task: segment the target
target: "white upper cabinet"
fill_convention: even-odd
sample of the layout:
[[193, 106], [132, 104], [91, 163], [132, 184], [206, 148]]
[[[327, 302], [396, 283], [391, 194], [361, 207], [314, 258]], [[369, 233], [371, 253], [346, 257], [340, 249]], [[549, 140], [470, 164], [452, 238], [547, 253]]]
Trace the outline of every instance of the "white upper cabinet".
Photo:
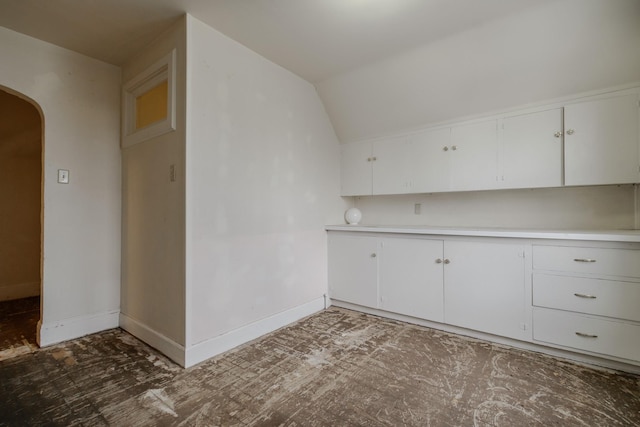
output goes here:
[[633, 183], [640, 182], [640, 160], [639, 145], [640, 139], [638, 93], [624, 95], [567, 105], [564, 109], [565, 144], [565, 185], [591, 185]]
[[562, 185], [562, 108], [558, 108], [549, 110], [502, 118], [499, 127], [499, 163], [500, 167], [499, 180], [500, 188], [522, 188], [557, 187]]
[[373, 160], [372, 143], [352, 143], [342, 145], [341, 150], [341, 196], [372, 195], [372, 168], [371, 164]]
[[342, 196], [466, 191], [514, 188], [528, 188], [636, 183], [640, 183], [640, 113], [638, 88], [589, 98], [589, 100], [532, 109], [527, 113], [505, 113], [495, 118], [430, 129], [406, 136], [398, 136], [360, 143], [342, 145]]
[[425, 131], [409, 136], [408, 139], [412, 154], [409, 165], [408, 165], [412, 172], [412, 192], [421, 193], [444, 191], [449, 190], [450, 157], [449, 152], [451, 144], [451, 129], [447, 127], [442, 129], [430, 130]]
[[450, 189], [456, 191], [493, 189], [498, 187], [497, 180], [497, 155], [498, 151], [497, 136], [497, 120], [489, 120], [476, 123], [451, 127], [451, 144], [448, 151], [450, 156]]
[[397, 137], [373, 142], [372, 173], [373, 178], [372, 193], [377, 195], [388, 194], [401, 194], [411, 192], [411, 166], [413, 155], [411, 151], [411, 145], [405, 137]]

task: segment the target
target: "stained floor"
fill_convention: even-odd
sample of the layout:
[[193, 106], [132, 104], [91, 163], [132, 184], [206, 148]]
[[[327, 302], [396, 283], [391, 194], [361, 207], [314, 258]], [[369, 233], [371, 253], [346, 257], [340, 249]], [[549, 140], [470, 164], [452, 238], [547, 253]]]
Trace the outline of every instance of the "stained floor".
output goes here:
[[37, 323], [40, 318], [40, 296], [0, 302], [0, 361], [37, 350], [36, 337], [36, 331]]
[[124, 426], [460, 426], [640, 426], [640, 376], [592, 369], [532, 352], [522, 351], [333, 307], [185, 371], [120, 329], [112, 330], [0, 362], [0, 425]]

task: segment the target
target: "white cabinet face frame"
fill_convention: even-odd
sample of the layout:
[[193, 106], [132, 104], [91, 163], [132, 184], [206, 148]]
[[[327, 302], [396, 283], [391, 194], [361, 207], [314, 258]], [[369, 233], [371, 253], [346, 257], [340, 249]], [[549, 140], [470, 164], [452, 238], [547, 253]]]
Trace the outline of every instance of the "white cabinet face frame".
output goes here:
[[[175, 93], [176, 89], [175, 79], [176, 73], [176, 51], [175, 49], [147, 68], [135, 77], [123, 85], [122, 96], [123, 107], [122, 128], [122, 148], [128, 147], [176, 129]], [[166, 81], [166, 114], [163, 119], [151, 123], [146, 126], [138, 128], [136, 122], [138, 115], [136, 108], [137, 101], [140, 97]]]

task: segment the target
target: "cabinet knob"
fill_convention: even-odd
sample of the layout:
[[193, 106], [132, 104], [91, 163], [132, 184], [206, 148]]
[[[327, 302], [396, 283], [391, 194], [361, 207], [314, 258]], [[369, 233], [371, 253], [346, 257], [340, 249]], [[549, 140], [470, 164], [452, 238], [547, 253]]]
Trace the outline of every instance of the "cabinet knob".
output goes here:
[[450, 260], [448, 259], [444, 259], [444, 264], [450, 264]]
[[372, 156], [372, 161], [376, 161], [377, 159], [378, 158], [374, 156], [373, 158]]
[[574, 129], [569, 129], [566, 131], [567, 135], [573, 135], [575, 131]]
[[450, 148], [454, 151], [457, 150], [457, 146], [455, 145], [454, 145]]
[[368, 162], [371, 162], [372, 160], [371, 156], [370, 158], [369, 156], [367, 159]]
[[378, 255], [376, 253], [372, 253], [371, 256], [373, 258], [374, 258]]
[[434, 261], [438, 264], [440, 264], [444, 261], [443, 260], [439, 258]]
[[554, 137], [559, 138], [562, 136], [562, 132], [559, 131], [554, 133]]
[[444, 150], [445, 152], [449, 150], [450, 149], [446, 146], [444, 146], [443, 148], [443, 152]]

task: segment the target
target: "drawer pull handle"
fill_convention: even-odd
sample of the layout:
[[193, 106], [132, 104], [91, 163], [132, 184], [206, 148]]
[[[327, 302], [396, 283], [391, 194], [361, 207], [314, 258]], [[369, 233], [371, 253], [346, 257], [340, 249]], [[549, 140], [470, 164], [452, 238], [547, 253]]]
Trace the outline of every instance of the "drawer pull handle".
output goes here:
[[598, 335], [589, 334], [580, 332], [575, 332], [575, 334], [581, 337], [588, 338], [598, 338]]
[[591, 299], [596, 299], [597, 297], [593, 295], [577, 293], [575, 293], [573, 294], [577, 297]]
[[591, 263], [595, 263], [596, 261], [595, 259], [581, 258], [577, 258], [573, 260], [577, 262]]

